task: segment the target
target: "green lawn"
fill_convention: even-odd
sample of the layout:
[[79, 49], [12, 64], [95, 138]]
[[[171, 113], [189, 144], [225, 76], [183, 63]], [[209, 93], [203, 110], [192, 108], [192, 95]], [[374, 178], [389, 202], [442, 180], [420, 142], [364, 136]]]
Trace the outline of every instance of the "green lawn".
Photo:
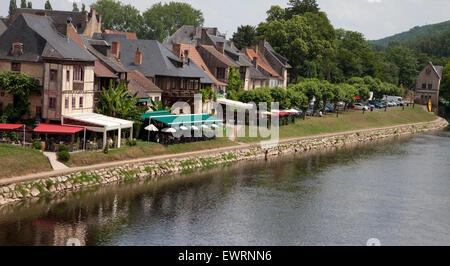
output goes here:
[[39, 151], [28, 148], [6, 144], [0, 144], [0, 178], [10, 177], [17, 176], [46, 171], [51, 171], [52, 168], [46, 156], [45, 156]]
[[[412, 123], [432, 121], [436, 118], [435, 114], [424, 111], [421, 106], [416, 106], [414, 109], [406, 106], [404, 112], [401, 107], [389, 109], [386, 113], [382, 110], [371, 112], [366, 112], [363, 114], [360, 110], [341, 112], [337, 119], [336, 114], [328, 114], [323, 117], [307, 117], [306, 120], [297, 119], [295, 124], [288, 124], [290, 125], [280, 127], [280, 138], [287, 138], [307, 136], [329, 133], [339, 132], [389, 126]], [[238, 139], [241, 142], [253, 142], [259, 139], [243, 137]], [[248, 128], [245, 128], [246, 132], [248, 132]]]
[[[388, 112], [381, 111], [361, 113], [363, 111], [349, 111], [340, 113], [338, 118], [333, 114], [328, 114], [323, 117], [307, 117], [305, 121], [298, 117], [295, 123], [280, 127], [280, 138], [287, 138], [307, 136], [329, 133], [389, 126], [410, 123], [432, 121], [437, 117], [434, 114], [426, 112], [420, 105], [414, 109], [406, 107], [404, 112], [401, 108], [388, 109]], [[117, 149], [111, 149], [107, 155], [101, 151], [95, 152], [83, 152], [71, 153], [71, 157], [67, 165], [70, 166], [84, 166], [102, 163], [148, 157], [159, 155], [171, 154], [212, 149], [222, 147], [237, 145], [237, 142], [243, 142], [247, 143], [262, 140], [259, 138], [255, 138], [243, 137], [234, 142], [224, 138], [217, 138], [217, 140], [173, 145], [167, 147], [160, 144], [142, 141], [138, 141], [136, 146], [131, 147], [127, 146]], [[51, 170], [51, 167], [46, 157], [37, 151], [9, 145], [0, 145], [0, 177], [17, 176]], [[248, 127], [244, 130], [248, 131]]]

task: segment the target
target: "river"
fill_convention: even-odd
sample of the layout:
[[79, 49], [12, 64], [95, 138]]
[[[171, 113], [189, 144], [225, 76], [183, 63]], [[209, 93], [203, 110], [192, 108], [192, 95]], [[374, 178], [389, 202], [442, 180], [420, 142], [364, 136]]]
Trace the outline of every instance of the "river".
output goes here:
[[242, 162], [237, 164], [164, 178], [158, 181], [113, 185], [56, 199], [44, 199], [38, 202], [0, 208], [0, 245], [64, 245], [70, 237], [79, 239], [82, 245], [365, 245], [368, 239], [376, 238], [384, 245], [450, 245], [450, 130], [441, 131], [302, 155], [283, 156], [265, 161]]

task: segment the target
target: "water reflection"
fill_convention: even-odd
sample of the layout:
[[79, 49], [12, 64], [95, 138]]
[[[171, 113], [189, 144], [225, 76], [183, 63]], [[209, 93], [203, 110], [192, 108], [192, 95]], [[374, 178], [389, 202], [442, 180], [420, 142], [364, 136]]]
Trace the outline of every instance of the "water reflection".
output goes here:
[[68, 238], [77, 237], [83, 245], [331, 245], [362, 245], [371, 237], [378, 237], [383, 244], [394, 245], [436, 244], [441, 245], [450, 245], [450, 203], [449, 152], [450, 144], [449, 131], [404, 138], [337, 150], [329, 150], [308, 155], [288, 156], [267, 161], [253, 161], [217, 169], [211, 169], [183, 176], [173, 176], [157, 182], [116, 185], [51, 200], [0, 209], [0, 245], [64, 245]]

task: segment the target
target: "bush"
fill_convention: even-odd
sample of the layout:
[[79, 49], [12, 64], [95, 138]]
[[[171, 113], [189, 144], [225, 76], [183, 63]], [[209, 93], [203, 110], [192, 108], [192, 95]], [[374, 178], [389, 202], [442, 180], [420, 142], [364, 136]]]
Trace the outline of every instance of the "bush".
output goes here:
[[34, 141], [32, 145], [32, 148], [37, 150], [41, 150], [42, 146], [40, 141]]
[[70, 155], [68, 151], [62, 150], [57, 153], [58, 160], [62, 162], [66, 162], [70, 159]]
[[9, 132], [8, 135], [8, 137], [10, 141], [15, 143], [19, 141], [19, 138], [17, 133], [15, 132]]
[[60, 145], [62, 146], [59, 146], [58, 151], [59, 152], [65, 151], [68, 152], [69, 151], [68, 146], [64, 145]]
[[136, 140], [133, 139], [131, 140], [128, 139], [127, 141], [127, 145], [132, 146], [136, 146], [137, 144]]
[[109, 149], [110, 145], [109, 142], [107, 142], [103, 150], [104, 155], [105, 154], [108, 154], [109, 153]]

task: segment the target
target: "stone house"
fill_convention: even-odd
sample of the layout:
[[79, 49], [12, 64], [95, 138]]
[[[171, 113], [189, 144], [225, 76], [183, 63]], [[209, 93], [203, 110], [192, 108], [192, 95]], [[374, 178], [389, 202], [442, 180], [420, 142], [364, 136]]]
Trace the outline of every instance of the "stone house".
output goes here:
[[439, 99], [439, 91], [443, 73], [443, 66], [434, 66], [430, 61], [419, 74], [417, 80], [415, 90], [415, 102], [422, 104], [427, 104], [430, 98], [434, 109], [438, 107]]
[[175, 110], [175, 112], [201, 112], [201, 110], [194, 110], [194, 95], [199, 93], [201, 88], [208, 86], [212, 86], [214, 82], [202, 69], [187, 57], [180, 58], [171, 51], [156, 40], [142, 40], [128, 39], [124, 34], [102, 34], [101, 38], [112, 46], [113, 53], [115, 53], [125, 68], [129, 71], [137, 70], [154, 83], [159, 88], [162, 90], [162, 99], [165, 105], [171, 106], [178, 101], [187, 103], [189, 105], [185, 108]]
[[[82, 47], [75, 28], [70, 21], [66, 21], [66, 35], [62, 35], [56, 28], [50, 17], [33, 15], [24, 13], [17, 16], [0, 38], [0, 72], [13, 71], [26, 74], [36, 79], [40, 86], [31, 91], [30, 99], [30, 119], [38, 116], [48, 122], [59, 123], [64, 114], [88, 113], [93, 112], [94, 106], [93, 98], [94, 86], [94, 66], [96, 59]], [[5, 106], [12, 103], [12, 97], [3, 91], [0, 98], [0, 105]]]

